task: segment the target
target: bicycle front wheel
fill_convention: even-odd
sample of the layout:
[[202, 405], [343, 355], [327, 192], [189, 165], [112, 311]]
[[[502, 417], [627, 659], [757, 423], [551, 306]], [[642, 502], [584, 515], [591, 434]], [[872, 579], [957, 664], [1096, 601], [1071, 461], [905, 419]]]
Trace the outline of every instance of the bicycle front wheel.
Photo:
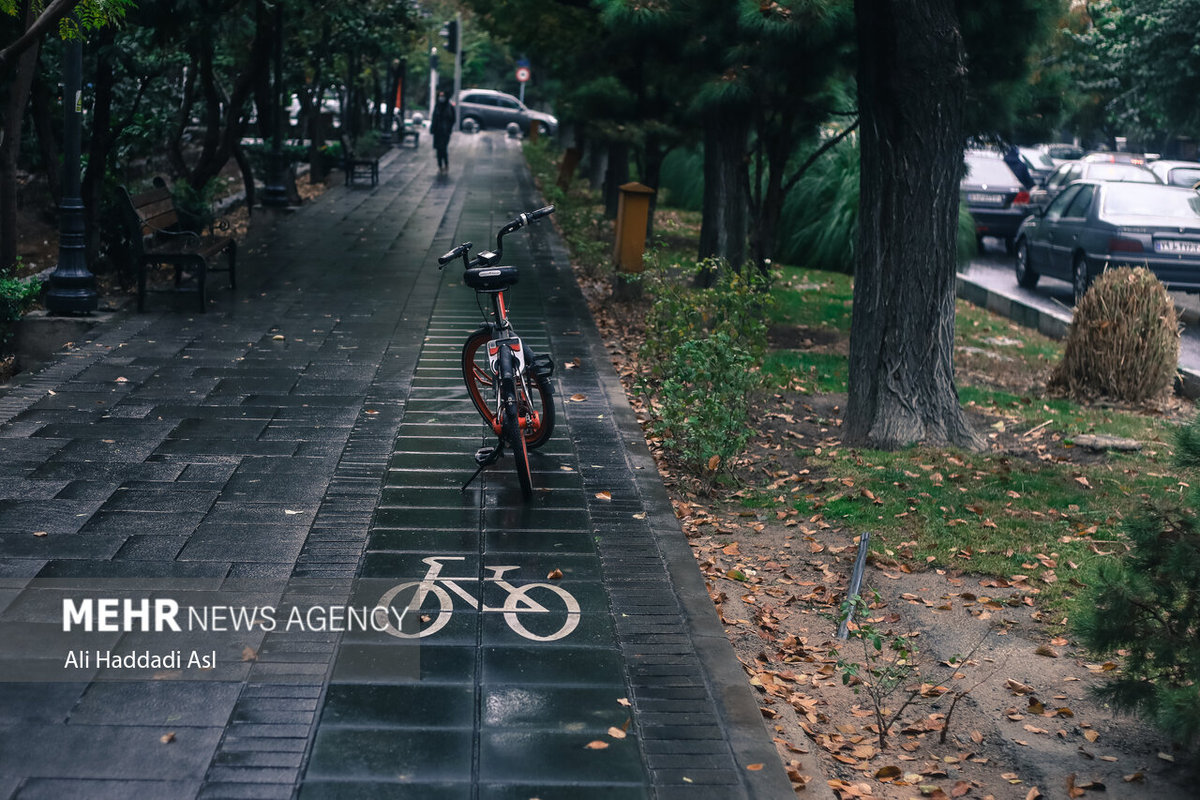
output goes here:
[[512, 451], [516, 464], [516, 469], [523, 496], [527, 500], [532, 497], [532, 482], [525, 435], [521, 427], [518, 406], [511, 379], [502, 379], [502, 412], [504, 416], [502, 427], [504, 437]]
[[[490, 372], [485, 344], [493, 337], [489, 327], [481, 327], [471, 334], [463, 346], [461, 364], [464, 382], [473, 404], [491, 430], [500, 430], [494, 409], [495, 389], [495, 376]], [[555, 411], [551, 386], [548, 379], [534, 374], [531, 368], [526, 369], [533, 377], [529, 392], [520, 391], [517, 398], [519, 415], [525, 418], [524, 436], [526, 449], [537, 449], [551, 437], [555, 421]], [[532, 362], [532, 355], [526, 347], [524, 353], [527, 366]]]

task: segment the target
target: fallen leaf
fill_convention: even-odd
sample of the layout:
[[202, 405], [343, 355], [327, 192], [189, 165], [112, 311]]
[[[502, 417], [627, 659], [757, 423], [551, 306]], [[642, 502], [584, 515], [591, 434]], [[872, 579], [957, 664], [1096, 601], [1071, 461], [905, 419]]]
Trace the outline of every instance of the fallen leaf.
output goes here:
[[714, 473], [721, 463], [721, 459], [720, 455], [714, 455], [707, 461], [707, 470]]
[[626, 698], [618, 698], [617, 703], [624, 707], [631, 707], [631, 702]]
[[275, 341], [284, 341], [286, 337], [280, 334], [276, 334], [271, 338]]
[[595, 497], [600, 500], [611, 501], [612, 497], [611, 492], [607, 491], [602, 491], [595, 494]]
[[746, 766], [747, 771], [761, 771], [764, 767], [764, 763], [754, 763]]
[[955, 798], [964, 796], [969, 793], [973, 785], [966, 781], [957, 781], [951, 791], [950, 795]]
[[903, 773], [900, 767], [893, 765], [889, 765], [881, 768], [874, 773], [875, 780], [890, 780], [901, 777]]
[[615, 739], [624, 739], [627, 735], [625, 731], [620, 728], [614, 726], [609, 728], [607, 732], [609, 736]]
[[1088, 741], [1092, 743], [1096, 742], [1099, 738], [1099, 734], [1096, 730], [1084, 730], [1084, 738]]
[[585, 749], [599, 750], [606, 749], [610, 746], [608, 743], [600, 740], [594, 740], [585, 745]]
[[587, 400], [587, 396], [582, 394], [577, 394], [571, 395], [570, 400], [572, 402], [583, 402]]
[[1039, 789], [1036, 787], [1032, 787], [1029, 791], [1026, 796], [1025, 800], [1040, 800], [1043, 796]]
[[563, 578], [563, 574], [561, 570], [555, 567], [547, 576], [547, 580], [559, 580]]
[[175, 732], [170, 732], [163, 734], [160, 738], [160, 742], [163, 744], [170, 744], [176, 740], [176, 736]]
[[242, 662], [256, 661], [257, 657], [257, 651], [248, 645], [244, 647], [242, 654]]
[[33, 532], [33, 536], [38, 537], [45, 537], [48, 535], [47, 531], [42, 530]]

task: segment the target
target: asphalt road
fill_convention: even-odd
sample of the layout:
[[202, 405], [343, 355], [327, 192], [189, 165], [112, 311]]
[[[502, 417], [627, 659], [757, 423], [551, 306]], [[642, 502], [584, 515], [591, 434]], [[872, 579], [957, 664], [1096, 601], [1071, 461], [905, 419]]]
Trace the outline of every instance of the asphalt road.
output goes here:
[[[1072, 288], [1069, 282], [1043, 276], [1033, 290], [1022, 289], [1016, 282], [1012, 256], [1007, 255], [1000, 244], [988, 239], [983, 252], [971, 262], [963, 277], [987, 288], [1052, 314], [1070, 316], [1073, 306]], [[1200, 295], [1175, 292], [1171, 294], [1181, 311], [1184, 327], [1181, 343], [1180, 366], [1192, 372], [1200, 372]]]

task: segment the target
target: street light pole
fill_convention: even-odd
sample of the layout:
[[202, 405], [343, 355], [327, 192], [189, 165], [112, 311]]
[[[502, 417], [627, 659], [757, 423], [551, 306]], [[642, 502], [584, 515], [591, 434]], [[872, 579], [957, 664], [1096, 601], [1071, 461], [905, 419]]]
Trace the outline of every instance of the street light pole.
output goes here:
[[53, 314], [87, 314], [97, 309], [99, 300], [94, 277], [86, 264], [86, 225], [80, 178], [81, 154], [82, 70], [82, 41], [78, 38], [65, 42], [64, 63], [64, 156], [60, 218], [59, 262], [49, 279], [50, 287], [45, 299], [47, 310]]

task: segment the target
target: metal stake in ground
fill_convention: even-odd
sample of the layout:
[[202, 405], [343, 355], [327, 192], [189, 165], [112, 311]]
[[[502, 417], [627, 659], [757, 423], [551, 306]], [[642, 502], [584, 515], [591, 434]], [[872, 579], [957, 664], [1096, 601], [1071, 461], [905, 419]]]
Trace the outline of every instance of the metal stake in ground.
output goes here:
[[860, 538], [856, 559], [847, 593], [847, 609], [840, 622], [837, 634], [837, 638], [845, 641], [848, 637], [848, 624], [854, 612], [854, 605], [850, 600], [859, 594], [869, 546], [870, 531], [864, 531]]

